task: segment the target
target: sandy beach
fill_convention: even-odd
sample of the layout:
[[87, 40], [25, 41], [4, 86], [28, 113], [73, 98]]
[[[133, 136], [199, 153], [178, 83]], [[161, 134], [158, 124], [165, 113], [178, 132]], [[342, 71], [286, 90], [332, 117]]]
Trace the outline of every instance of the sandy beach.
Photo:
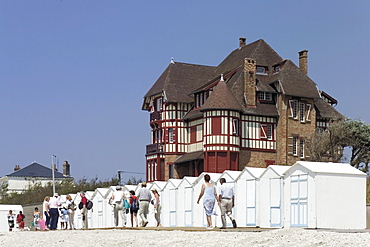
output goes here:
[[170, 230], [163, 229], [159, 230], [110, 229], [108, 230], [63, 230], [38, 232], [34, 231], [12, 232], [0, 233], [0, 246], [88, 246], [132, 246], [136, 247], [153, 246], [205, 246], [209, 247], [216, 246], [300, 246], [369, 246], [370, 242], [370, 231], [361, 231], [357, 232], [320, 230], [290, 229], [283, 229], [260, 231], [236, 230], [228, 230], [222, 231], [218, 230], [198, 231]]

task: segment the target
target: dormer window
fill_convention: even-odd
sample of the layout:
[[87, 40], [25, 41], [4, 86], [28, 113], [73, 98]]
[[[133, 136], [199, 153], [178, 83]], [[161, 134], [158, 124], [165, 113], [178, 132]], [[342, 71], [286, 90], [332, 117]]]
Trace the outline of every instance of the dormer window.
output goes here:
[[267, 68], [262, 66], [257, 66], [256, 69], [256, 74], [261, 75], [267, 75]]
[[157, 98], [156, 101], [157, 105], [156, 103], [156, 110], [158, 111], [162, 111], [162, 98]]
[[281, 66], [280, 65], [276, 65], [275, 67], [274, 65], [274, 73], [273, 71], [274, 74], [280, 72], [281, 68]]
[[266, 92], [258, 92], [258, 97], [259, 101], [272, 101], [272, 93]]

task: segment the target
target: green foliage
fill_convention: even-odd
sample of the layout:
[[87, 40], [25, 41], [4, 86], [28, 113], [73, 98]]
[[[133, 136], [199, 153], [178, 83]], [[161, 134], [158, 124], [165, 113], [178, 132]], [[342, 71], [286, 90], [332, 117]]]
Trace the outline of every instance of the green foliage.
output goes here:
[[[0, 204], [18, 204], [23, 205], [42, 202], [46, 196], [52, 196], [53, 192], [53, 187], [51, 182], [46, 185], [47, 186], [42, 186], [41, 183], [36, 183], [32, 186], [25, 190], [21, 193], [7, 193], [7, 186], [2, 186], [0, 192]], [[100, 181], [97, 177], [89, 181], [85, 178], [78, 180], [76, 184], [73, 179], [66, 179], [61, 182], [57, 182], [55, 185], [55, 191], [61, 195], [77, 193], [81, 191], [93, 191], [97, 188], [106, 188], [113, 185], [118, 185], [120, 181], [116, 178], [104, 181]]]
[[350, 152], [349, 163], [356, 168], [360, 168], [361, 164], [367, 173], [370, 162], [370, 125], [361, 121], [348, 119], [347, 120], [334, 122], [330, 124], [326, 131], [322, 133], [314, 133], [316, 134], [307, 140], [307, 148], [309, 149], [311, 161], [328, 161], [339, 162], [343, 155], [343, 149], [347, 147]]
[[142, 179], [136, 179], [135, 177], [131, 177], [125, 184], [130, 185], [136, 185], [143, 182]]

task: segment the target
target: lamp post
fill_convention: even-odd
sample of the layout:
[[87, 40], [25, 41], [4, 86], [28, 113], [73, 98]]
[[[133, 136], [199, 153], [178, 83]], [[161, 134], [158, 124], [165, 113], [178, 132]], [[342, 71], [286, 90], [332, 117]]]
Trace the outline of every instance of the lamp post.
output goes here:
[[144, 174], [146, 173], [135, 172], [131, 172], [119, 170], [117, 171], [118, 173], [119, 185], [122, 185], [121, 180], [121, 173], [136, 174]]
[[52, 173], [53, 189], [53, 197], [55, 193], [55, 173], [54, 175], [55, 167], [55, 162], [56, 156], [54, 155], [52, 155]]

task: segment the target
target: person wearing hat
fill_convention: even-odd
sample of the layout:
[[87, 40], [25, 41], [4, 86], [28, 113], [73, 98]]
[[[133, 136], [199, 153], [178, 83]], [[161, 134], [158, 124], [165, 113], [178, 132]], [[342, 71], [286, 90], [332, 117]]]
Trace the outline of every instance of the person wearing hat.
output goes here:
[[58, 208], [61, 204], [59, 200], [59, 196], [58, 193], [54, 193], [54, 196], [50, 198], [49, 203], [50, 222], [50, 230], [56, 230], [57, 228], [59, 215], [59, 211]]
[[138, 192], [137, 198], [138, 198], [137, 202], [139, 202], [139, 216], [141, 219], [141, 226], [145, 227], [148, 223], [147, 214], [148, 216], [149, 210], [149, 202], [151, 201], [151, 197], [152, 197], [150, 192], [146, 187], [146, 182], [141, 183], [141, 187]]
[[161, 208], [160, 200], [160, 196], [157, 190], [157, 189], [154, 188], [151, 190], [154, 196], [153, 203], [155, 211], [155, 218], [157, 222], [157, 227], [162, 227], [160, 218]]
[[116, 191], [114, 191], [111, 197], [111, 201], [113, 202], [114, 210], [114, 217], [115, 227], [118, 227], [119, 223], [119, 214], [121, 215], [123, 227], [125, 227], [127, 222], [126, 215], [124, 211], [124, 204], [123, 200], [127, 198], [126, 197], [123, 191], [121, 186], [116, 186]]

